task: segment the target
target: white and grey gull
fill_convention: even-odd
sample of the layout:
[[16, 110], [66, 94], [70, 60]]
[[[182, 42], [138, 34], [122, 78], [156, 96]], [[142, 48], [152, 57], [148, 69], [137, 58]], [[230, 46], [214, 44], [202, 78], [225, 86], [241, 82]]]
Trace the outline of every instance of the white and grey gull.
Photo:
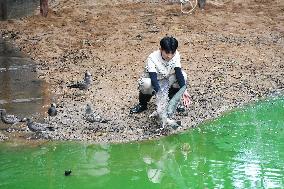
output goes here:
[[4, 109], [0, 109], [1, 118], [2, 122], [4, 122], [6, 124], [17, 124], [17, 123], [25, 121], [25, 118], [20, 118], [14, 115], [11, 115], [7, 114], [6, 110]]
[[90, 104], [87, 104], [86, 107], [85, 111], [85, 115], [84, 116], [86, 121], [93, 123], [93, 122], [106, 123], [109, 121], [111, 121], [106, 119], [105, 119], [100, 116], [100, 115], [93, 111], [93, 110]]
[[85, 90], [89, 89], [90, 85], [91, 87], [92, 81], [92, 76], [90, 72], [88, 71], [85, 72], [84, 80], [73, 84], [66, 86], [69, 88], [77, 88], [81, 90]]
[[54, 127], [50, 126], [47, 124], [34, 122], [29, 118], [27, 118], [26, 121], [27, 121], [27, 125], [30, 131], [35, 132], [51, 131], [54, 131], [55, 130]]

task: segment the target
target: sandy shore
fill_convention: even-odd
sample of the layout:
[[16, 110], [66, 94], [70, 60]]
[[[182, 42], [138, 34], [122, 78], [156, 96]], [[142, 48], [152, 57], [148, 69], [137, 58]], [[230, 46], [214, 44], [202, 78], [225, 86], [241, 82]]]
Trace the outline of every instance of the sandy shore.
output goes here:
[[[212, 119], [231, 109], [274, 94], [283, 94], [284, 80], [284, 39], [284, 18], [283, 14], [284, 3], [278, 0], [266, 1], [262, 0], [248, 1], [243, 0], [233, 1], [208, 1], [204, 11], [198, 9], [192, 14], [182, 14], [178, 3], [143, 1], [93, 1], [89, 0], [81, 1], [77, 0], [63, 1], [56, 0], [51, 2], [49, 14], [46, 19], [38, 15], [17, 20], [0, 22], [2, 36], [14, 42], [20, 49], [37, 62], [38, 77], [49, 83], [53, 101], [58, 105], [59, 115], [45, 121], [55, 127], [55, 131], [45, 133], [37, 136], [56, 140], [89, 140], [95, 142], [123, 142], [150, 139], [181, 132], [196, 126], [203, 121]], [[155, 110], [154, 97], [151, 101], [148, 111], [135, 115], [129, 115], [129, 108], [138, 102], [137, 80], [143, 71], [144, 61], [151, 52], [159, 48], [159, 40], [167, 34], [175, 36], [179, 41], [179, 50], [182, 57], [182, 65], [188, 76], [188, 89], [192, 102], [191, 107], [183, 115], [176, 115], [176, 119], [181, 120], [183, 127], [174, 130], [169, 128], [160, 130], [160, 126], [147, 117]], [[75, 81], [81, 80], [86, 69], [90, 71], [94, 78], [94, 83], [88, 91], [80, 91], [76, 89], [68, 89], [67, 85]], [[92, 104], [98, 114], [112, 121], [106, 123], [88, 123], [82, 118], [87, 103]], [[22, 132], [28, 138], [34, 138], [35, 134], [27, 130]], [[6, 134], [2, 131], [0, 138], [5, 138]]]

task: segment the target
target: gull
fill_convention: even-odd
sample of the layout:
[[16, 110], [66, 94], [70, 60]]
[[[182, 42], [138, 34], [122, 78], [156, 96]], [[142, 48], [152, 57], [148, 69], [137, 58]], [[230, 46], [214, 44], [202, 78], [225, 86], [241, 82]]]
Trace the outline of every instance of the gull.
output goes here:
[[[171, 119], [171, 118], [175, 112], [180, 102], [180, 100], [183, 94], [186, 89], [186, 85], [185, 85], [178, 91], [168, 103], [165, 108], [161, 112], [159, 111], [155, 111], [148, 117], [154, 117], [158, 118], [161, 123], [163, 128], [167, 125], [171, 126], [174, 129], [176, 129], [181, 126], [181, 123], [182, 122]], [[161, 96], [159, 96], [160, 99], [162, 95], [166, 95], [164, 94], [156, 94]]]
[[86, 71], [85, 73], [84, 80], [80, 82], [74, 83], [76, 84], [72, 84], [66, 87], [73, 88], [77, 88], [81, 90], [85, 90], [89, 88], [91, 86], [92, 82], [92, 76], [90, 72]]
[[20, 118], [14, 115], [7, 115], [6, 110], [4, 109], [0, 109], [1, 119], [5, 124], [15, 124], [19, 122], [25, 121], [24, 119], [20, 119]]
[[110, 120], [107, 120], [103, 118], [92, 110], [91, 106], [88, 104], [87, 103], [85, 113], [85, 117], [86, 121], [93, 123], [94, 122], [106, 123]]
[[30, 118], [27, 118], [27, 125], [30, 131], [35, 132], [50, 131], [54, 131], [54, 127], [52, 127], [47, 124], [33, 122]]

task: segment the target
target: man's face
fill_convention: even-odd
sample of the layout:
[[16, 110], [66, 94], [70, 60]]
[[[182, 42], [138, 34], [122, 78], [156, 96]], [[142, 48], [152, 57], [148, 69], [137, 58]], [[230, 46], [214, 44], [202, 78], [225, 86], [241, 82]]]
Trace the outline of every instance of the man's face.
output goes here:
[[174, 57], [175, 53], [170, 53], [172, 52], [168, 53], [164, 50], [161, 49], [161, 54], [164, 60], [169, 61]]

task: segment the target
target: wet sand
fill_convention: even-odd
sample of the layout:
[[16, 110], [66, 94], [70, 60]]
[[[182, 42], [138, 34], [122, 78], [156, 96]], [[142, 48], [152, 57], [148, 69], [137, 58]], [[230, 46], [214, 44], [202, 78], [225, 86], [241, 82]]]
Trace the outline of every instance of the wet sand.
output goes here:
[[[1, 33], [3, 37], [14, 42], [17, 47], [37, 62], [37, 69], [38, 77], [48, 82], [53, 95], [52, 99], [58, 106], [59, 114], [49, 120], [45, 114], [46, 122], [55, 127], [55, 131], [39, 134], [31, 133], [28, 129], [19, 134], [26, 138], [46, 138], [54, 140], [88, 140], [94, 142], [123, 142], [150, 139], [181, 132], [195, 126], [204, 121], [213, 119], [225, 112], [253, 101], [261, 99], [271, 95], [283, 94], [284, 78], [284, 43], [283, 39], [284, 31], [283, 18], [284, 3], [276, 0], [269, 1], [257, 0], [248, 2], [243, 0], [233, 1], [208, 1], [204, 11], [198, 9], [192, 14], [181, 14], [179, 4], [174, 3], [146, 1], [133, 2], [127, 1], [95, 1], [87, 0], [83, 2], [78, 0], [64, 1], [51, 1], [49, 14], [47, 18], [43, 18], [38, 15], [17, 20], [12, 20], [0, 22]], [[144, 61], [151, 52], [159, 48], [159, 40], [167, 34], [175, 36], [179, 41], [179, 49], [182, 59], [182, 65], [188, 76], [188, 89], [192, 102], [191, 107], [183, 115], [176, 115], [176, 119], [181, 120], [183, 127], [175, 130], [169, 128], [163, 129], [147, 117], [155, 110], [155, 97], [151, 100], [149, 110], [138, 115], [129, 115], [129, 109], [138, 102], [137, 80], [143, 71]], [[91, 72], [95, 81], [88, 91], [80, 91], [76, 89], [68, 89], [67, 85], [75, 81], [81, 80], [86, 70]], [[95, 111], [103, 117], [111, 119], [109, 123], [88, 123], [83, 118], [86, 103], [90, 103], [95, 107]], [[0, 139], [10, 135], [2, 131]]]

